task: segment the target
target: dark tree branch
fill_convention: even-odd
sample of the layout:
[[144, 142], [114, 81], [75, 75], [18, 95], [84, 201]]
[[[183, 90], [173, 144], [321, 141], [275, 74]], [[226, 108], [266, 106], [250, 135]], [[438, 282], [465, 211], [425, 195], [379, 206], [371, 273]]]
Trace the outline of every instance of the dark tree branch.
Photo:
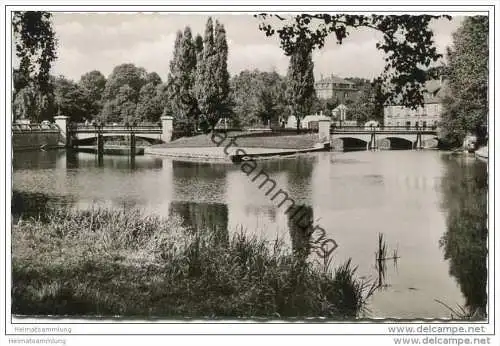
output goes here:
[[[322, 49], [327, 37], [333, 33], [338, 44], [348, 37], [350, 29], [369, 28], [382, 33], [383, 37], [381, 41], [377, 43], [376, 48], [384, 52], [386, 64], [382, 76], [385, 86], [391, 90], [391, 98], [398, 94], [402, 95], [402, 104], [409, 107], [415, 108], [423, 104], [423, 86], [428, 78], [434, 73], [425, 73], [428, 67], [442, 57], [437, 51], [434, 45], [433, 33], [429, 26], [431, 20], [442, 18], [452, 19], [450, 16], [440, 16], [422, 15], [414, 16], [408, 15], [394, 16], [375, 15], [317, 14], [300, 14], [288, 19], [290, 23], [283, 23], [287, 18], [275, 15], [263, 13], [254, 17], [262, 19], [258, 28], [268, 36], [278, 35], [280, 39], [280, 44], [286, 55], [291, 56], [300, 46], [312, 49]], [[271, 25], [265, 21], [272, 17], [278, 18], [283, 24], [277, 25]]]

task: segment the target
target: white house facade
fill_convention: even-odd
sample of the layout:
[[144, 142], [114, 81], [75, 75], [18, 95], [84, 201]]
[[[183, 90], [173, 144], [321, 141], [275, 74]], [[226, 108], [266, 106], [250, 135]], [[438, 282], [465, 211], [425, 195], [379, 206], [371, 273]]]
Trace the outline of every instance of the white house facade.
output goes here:
[[441, 120], [442, 110], [442, 98], [445, 92], [445, 83], [439, 80], [433, 80], [426, 83], [426, 91], [424, 95], [424, 106], [416, 109], [411, 109], [397, 104], [387, 104], [384, 108], [384, 127], [399, 126], [411, 127], [430, 128], [436, 128]]

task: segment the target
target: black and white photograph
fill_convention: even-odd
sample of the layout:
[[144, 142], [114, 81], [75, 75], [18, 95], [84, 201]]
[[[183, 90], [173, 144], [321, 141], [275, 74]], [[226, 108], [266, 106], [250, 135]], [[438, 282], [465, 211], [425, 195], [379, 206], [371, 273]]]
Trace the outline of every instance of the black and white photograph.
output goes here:
[[[107, 326], [95, 334], [149, 334], [138, 329], [152, 325], [157, 334], [192, 334], [198, 327], [208, 334], [230, 334], [229, 325], [241, 326], [240, 334], [258, 334], [257, 326], [267, 326], [264, 334], [339, 333], [390, 335], [385, 344], [495, 344], [494, 325], [494, 172], [494, 1], [473, 7], [385, 6], [320, 7], [263, 5], [250, 7], [142, 6], [22, 6], [15, 3], [3, 5], [5, 18], [5, 176], [5, 312], [6, 344], [88, 344], [93, 339], [77, 340], [75, 335], [91, 333], [95, 326]], [[110, 344], [110, 339], [100, 338], [95, 344]], [[380, 345], [365, 338], [360, 342]]]

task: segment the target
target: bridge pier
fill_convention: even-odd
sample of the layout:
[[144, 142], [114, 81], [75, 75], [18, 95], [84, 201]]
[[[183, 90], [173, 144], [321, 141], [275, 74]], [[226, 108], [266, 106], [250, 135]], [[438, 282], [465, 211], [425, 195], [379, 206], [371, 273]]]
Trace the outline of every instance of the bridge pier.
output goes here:
[[131, 157], [135, 157], [136, 149], [136, 137], [134, 133], [133, 134], [133, 130], [130, 135], [130, 153]]
[[68, 131], [68, 121], [69, 117], [67, 116], [59, 115], [54, 117], [55, 124], [60, 128], [61, 134], [65, 147], [68, 147], [70, 144], [70, 137]]
[[415, 149], [419, 150], [422, 149], [423, 149], [422, 136], [421, 132], [417, 133], [417, 139], [415, 143]]
[[369, 150], [376, 150], [377, 148], [376, 135], [374, 131], [371, 134], [369, 144], [368, 142], [368, 146], [367, 144]]
[[97, 153], [100, 166], [103, 160], [104, 148], [104, 137], [101, 130], [98, 130], [97, 141]]

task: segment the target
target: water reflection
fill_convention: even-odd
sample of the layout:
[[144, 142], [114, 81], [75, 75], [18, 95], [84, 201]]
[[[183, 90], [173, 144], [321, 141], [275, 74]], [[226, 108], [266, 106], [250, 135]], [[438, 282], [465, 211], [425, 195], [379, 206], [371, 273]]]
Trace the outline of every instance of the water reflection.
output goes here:
[[66, 154], [64, 151], [54, 150], [49, 150], [47, 151], [27, 151], [17, 152], [13, 155], [12, 160], [12, 166], [14, 170], [21, 169], [52, 169], [56, 168], [58, 162], [65, 159]]
[[228, 244], [229, 240], [228, 225], [228, 208], [226, 204], [218, 203], [207, 203], [179, 202], [175, 201], [170, 203], [169, 215], [178, 215], [182, 217], [183, 221], [183, 226], [192, 230], [197, 233], [209, 232], [213, 235], [215, 240], [220, 244]]
[[308, 227], [314, 219], [313, 207], [304, 205], [299, 205], [292, 209], [287, 213], [288, 221], [288, 225], [293, 252], [298, 259], [305, 262], [311, 251], [311, 240], [312, 230]]
[[487, 240], [488, 236], [487, 221], [487, 195], [488, 187], [486, 163], [451, 157], [443, 157], [447, 164], [442, 184], [443, 196], [443, 207], [448, 211], [447, 218], [447, 230], [440, 242], [444, 250], [444, 258], [449, 259], [450, 267], [449, 271], [457, 280], [465, 299], [465, 305], [471, 314], [478, 313], [482, 316], [486, 314], [487, 294], [486, 288], [487, 276]]
[[13, 190], [11, 200], [11, 214], [13, 218], [12, 222], [16, 223], [20, 217], [25, 218], [39, 218], [39, 217], [43, 218], [48, 210], [63, 206], [71, 206], [75, 201], [69, 196], [53, 196], [42, 193], [21, 191]]
[[50, 150], [48, 151], [34, 151], [16, 152], [13, 156], [13, 162], [12, 166], [14, 170], [31, 169], [49, 169], [74, 170], [80, 168], [91, 168], [100, 167], [124, 170], [149, 169], [162, 169], [162, 160], [158, 158], [154, 158], [142, 156], [136, 157], [106, 155], [102, 157], [102, 163], [99, 162], [97, 155], [89, 153], [83, 153], [72, 150]]
[[220, 203], [225, 201], [226, 183], [227, 165], [221, 165], [205, 163], [186, 162], [176, 161], [171, 161], [172, 171], [172, 178], [174, 181], [174, 194], [173, 199], [178, 200], [201, 202], [215, 202]]
[[[296, 204], [303, 206], [303, 214], [325, 229], [325, 238], [335, 240], [339, 246], [333, 254], [335, 266], [350, 258], [359, 268], [358, 275], [377, 280], [387, 289], [377, 291], [370, 301], [371, 317], [393, 317], [404, 318], [449, 317], [449, 311], [434, 300], [447, 301], [450, 305], [465, 304], [472, 310], [486, 305], [485, 283], [486, 279], [486, 229], [479, 227], [485, 223], [486, 166], [443, 158], [444, 154], [436, 151], [403, 152], [386, 151], [382, 152], [320, 153], [292, 158], [259, 162], [259, 167], [275, 180], [277, 188], [287, 191]], [[259, 186], [261, 180], [254, 182], [236, 165], [181, 162], [150, 156], [136, 156], [135, 164], [126, 157], [104, 155], [102, 168], [94, 154], [57, 151], [15, 153], [13, 164], [13, 214], [39, 213], [47, 206], [67, 205], [85, 209], [96, 203], [128, 209], [137, 207], [146, 212], [168, 217], [174, 212], [183, 216], [186, 227], [214, 232], [224, 242], [241, 229], [245, 232], [272, 241], [278, 236], [300, 256], [312, 252], [308, 260], [318, 259], [316, 248], [307, 242], [309, 237], [291, 213], [285, 213], [286, 206], [279, 208]], [[389, 260], [386, 266], [374, 266], [377, 236], [380, 232], [387, 238], [390, 255], [395, 248], [400, 255], [396, 269]]]

